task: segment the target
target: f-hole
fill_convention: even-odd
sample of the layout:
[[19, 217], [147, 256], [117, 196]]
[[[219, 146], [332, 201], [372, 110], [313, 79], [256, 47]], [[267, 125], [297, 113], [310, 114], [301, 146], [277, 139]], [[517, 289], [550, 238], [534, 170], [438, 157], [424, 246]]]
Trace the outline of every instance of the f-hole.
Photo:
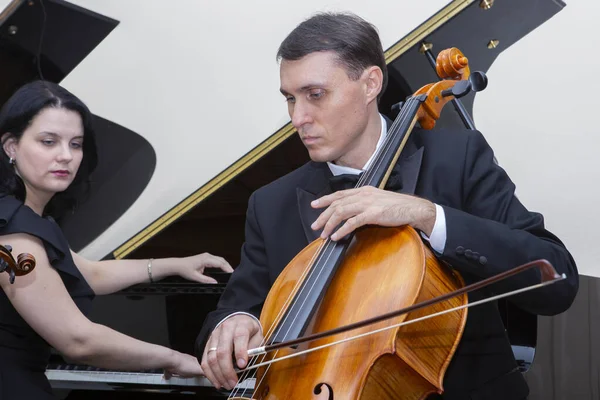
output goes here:
[[328, 390], [329, 395], [328, 396], [327, 400], [334, 400], [334, 396], [332, 387], [329, 384], [325, 383], [321, 383], [316, 385], [313, 391], [315, 395], [317, 395], [321, 394], [323, 390], [322, 389], [324, 385]]

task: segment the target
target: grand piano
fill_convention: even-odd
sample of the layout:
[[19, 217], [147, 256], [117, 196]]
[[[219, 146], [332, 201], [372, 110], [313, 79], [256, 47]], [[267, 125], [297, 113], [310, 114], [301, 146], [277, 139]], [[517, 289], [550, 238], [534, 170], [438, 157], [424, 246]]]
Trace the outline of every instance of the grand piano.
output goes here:
[[[243, 241], [244, 223], [247, 201], [253, 191], [300, 166], [308, 160], [307, 153], [290, 124], [286, 124], [223, 171], [177, 204], [105, 257], [109, 259], [183, 256], [205, 251], [224, 256], [234, 267], [239, 261], [239, 250]], [[477, 1], [453, 0], [386, 50], [390, 80], [379, 110], [394, 119], [392, 106], [424, 84], [437, 79], [429, 57], [448, 47], [458, 47], [468, 56], [472, 70], [488, 71], [498, 55], [559, 12], [565, 5], [559, 0], [485, 0]], [[600, 398], [597, 361], [600, 347], [591, 340], [598, 331], [599, 289], [597, 278], [582, 276], [580, 293], [573, 307], [562, 315], [550, 318], [532, 316], [504, 302], [499, 303], [516, 358], [531, 387], [531, 399]], [[61, 0], [31, 1], [13, 0], [0, 15], [0, 102], [4, 101], [18, 86], [42, 74], [47, 79], [60, 82], [102, 42], [121, 22]], [[214, 308], [227, 281], [227, 275], [215, 273], [219, 284], [203, 285], [170, 278], [154, 284], [138, 285], [115, 294], [96, 298], [91, 319], [138, 338], [193, 354], [194, 341], [205, 315]], [[96, 172], [89, 200], [75, 213], [60, 222], [75, 250], [81, 249], [120, 216], [144, 190], [156, 165], [156, 153], [144, 137], [116, 123], [97, 116], [100, 159], [112, 160]], [[116, 398], [187, 398], [193, 395], [208, 399], [225, 398], [228, 393], [212, 389], [206, 378], [163, 380], [161, 371], [109, 371], [73, 364], [54, 353], [46, 373], [60, 397], [71, 399]], [[441, 126], [460, 126], [470, 123], [451, 107], [446, 107], [439, 122]], [[472, 115], [474, 94], [460, 100], [468, 116]], [[253, 380], [241, 384], [251, 392]], [[123, 146], [110, 146], [117, 138]], [[564, 351], [565, 341], [569, 343], [569, 351]], [[69, 42], [76, 34], [78, 41]]]

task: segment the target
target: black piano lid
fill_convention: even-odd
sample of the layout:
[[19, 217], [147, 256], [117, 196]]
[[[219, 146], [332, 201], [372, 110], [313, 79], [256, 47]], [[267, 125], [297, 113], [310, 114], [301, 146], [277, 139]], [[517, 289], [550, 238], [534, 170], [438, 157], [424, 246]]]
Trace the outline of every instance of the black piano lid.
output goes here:
[[[389, 71], [391, 76], [407, 83], [411, 94], [423, 85], [436, 80], [437, 76], [420, 50], [421, 43], [426, 42], [433, 46], [432, 50], [435, 55], [441, 50], [452, 47], [458, 47], [468, 59], [471, 71], [487, 71], [498, 56], [512, 45], [549, 19], [565, 7], [565, 3], [560, 0], [503, 0], [501, 1], [492, 1], [493, 6], [487, 10], [481, 7], [487, 2], [475, 1], [438, 29], [425, 36], [403, 54], [392, 62]], [[462, 123], [454, 109], [447, 106], [444, 110], [448, 116], [439, 122], [439, 126], [460, 126]], [[476, 94], [472, 93], [460, 99], [472, 116], [473, 102]], [[537, 67], [538, 63], [534, 61], [528, 61], [528, 65]], [[515, 65], [516, 72], [523, 65]], [[493, 74], [489, 78], [493, 85]]]
[[[42, 47], [41, 65], [44, 77], [54, 82], [59, 82], [73, 70], [120, 22], [61, 0], [47, 0], [43, 2], [43, 7], [39, 0], [13, 0], [0, 16], [0, 54], [3, 61], [0, 65], [0, 75], [3, 79], [0, 94], [0, 103], [4, 102], [18, 87], [31, 80], [38, 77], [36, 61], [41, 38], [43, 38]], [[46, 16], [45, 30], [43, 29], [44, 19], [44, 9]]]
[[[60, 83], [70, 73], [119, 25], [118, 21], [62, 0], [13, 0], [0, 15], [0, 94], [0, 104], [4, 103], [16, 89], [28, 82], [39, 78], [37, 56], [41, 46], [40, 66], [44, 80]], [[101, 162], [93, 175], [89, 200], [80, 207], [75, 214], [66, 216], [60, 223], [73, 249], [78, 251], [90, 242], [122, 215], [137, 198], [151, 178], [156, 162], [154, 150], [144, 138], [128, 129], [99, 116], [95, 116], [96, 141]], [[95, 79], [103, 79], [100, 72]], [[120, 196], [113, 196], [116, 191]], [[120, 145], [114, 146], [117, 141]]]

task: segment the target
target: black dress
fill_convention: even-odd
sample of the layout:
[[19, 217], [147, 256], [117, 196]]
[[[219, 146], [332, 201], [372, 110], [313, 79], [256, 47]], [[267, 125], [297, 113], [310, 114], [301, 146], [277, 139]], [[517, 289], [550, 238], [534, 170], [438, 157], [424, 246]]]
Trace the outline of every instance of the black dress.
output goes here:
[[[34, 331], [15, 310], [3, 290], [0, 290], [0, 400], [33, 399], [48, 400], [54, 398], [50, 385], [44, 373], [50, 354], [50, 345]], [[12, 196], [0, 194], [0, 236], [17, 233], [26, 233], [41, 239], [52, 267], [56, 269], [74, 302], [85, 315], [88, 311], [95, 294], [75, 265], [70, 253], [67, 241], [58, 225], [51, 219], [42, 218], [21, 202]], [[0, 243], [5, 246], [11, 243]]]

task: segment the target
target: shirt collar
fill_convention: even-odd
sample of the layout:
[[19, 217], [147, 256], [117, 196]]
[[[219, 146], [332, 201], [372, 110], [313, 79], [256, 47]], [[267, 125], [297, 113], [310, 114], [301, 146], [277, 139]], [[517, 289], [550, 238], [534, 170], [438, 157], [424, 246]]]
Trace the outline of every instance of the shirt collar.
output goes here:
[[383, 143], [384, 140], [387, 133], [387, 123], [383, 116], [380, 113], [381, 123], [381, 130], [379, 139], [375, 150], [365, 165], [362, 170], [357, 169], [350, 167], [337, 165], [327, 161], [327, 164], [331, 171], [333, 175], [350, 174], [358, 175], [369, 167], [373, 160], [377, 151]]

